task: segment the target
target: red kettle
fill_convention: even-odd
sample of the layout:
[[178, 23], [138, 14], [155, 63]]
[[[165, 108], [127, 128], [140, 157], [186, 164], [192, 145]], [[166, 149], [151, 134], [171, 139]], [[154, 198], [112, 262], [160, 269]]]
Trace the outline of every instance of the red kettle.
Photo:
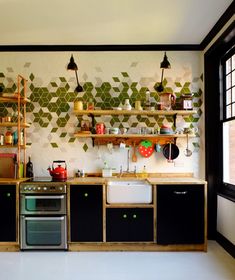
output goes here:
[[[56, 160], [58, 161], [53, 161], [52, 168], [52, 170], [49, 166], [48, 169], [48, 170], [50, 174], [52, 177], [53, 181], [66, 181], [67, 179], [67, 166], [65, 161], [61, 160]], [[62, 167], [61, 164], [57, 164], [59, 165], [57, 167], [54, 167], [54, 165], [55, 163], [64, 163], [65, 167]]]

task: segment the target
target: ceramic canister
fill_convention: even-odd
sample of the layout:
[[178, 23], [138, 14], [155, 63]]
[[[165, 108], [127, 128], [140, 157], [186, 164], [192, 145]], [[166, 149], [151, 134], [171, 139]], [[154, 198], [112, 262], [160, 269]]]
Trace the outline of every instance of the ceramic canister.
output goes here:
[[84, 102], [78, 100], [74, 101], [74, 110], [83, 110], [83, 103]]
[[96, 134], [104, 134], [105, 132], [105, 127], [104, 123], [97, 123], [96, 126]]

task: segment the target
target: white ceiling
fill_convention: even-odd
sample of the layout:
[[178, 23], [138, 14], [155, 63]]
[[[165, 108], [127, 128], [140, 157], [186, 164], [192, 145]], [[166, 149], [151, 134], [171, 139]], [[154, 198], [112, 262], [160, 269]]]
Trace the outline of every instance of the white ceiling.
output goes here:
[[75, 45], [124, 44], [200, 44], [233, 0], [118, 0], [16, 0], [0, 0], [0, 7], [1, 11], [0, 22], [0, 45], [44, 45], [48, 44], [69, 45]]

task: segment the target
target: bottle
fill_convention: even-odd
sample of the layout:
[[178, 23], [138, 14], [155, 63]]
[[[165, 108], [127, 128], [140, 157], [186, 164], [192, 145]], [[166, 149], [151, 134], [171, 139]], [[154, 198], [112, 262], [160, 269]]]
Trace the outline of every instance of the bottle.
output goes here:
[[125, 99], [124, 105], [123, 109], [126, 110], [131, 110], [132, 108], [131, 103], [130, 105], [130, 100], [129, 99]]
[[94, 110], [94, 103], [92, 99], [93, 98], [90, 98], [87, 104], [87, 110]]
[[34, 176], [33, 171], [33, 163], [31, 162], [31, 158], [29, 155], [29, 159], [26, 165], [26, 177], [28, 178], [32, 178]]
[[12, 145], [13, 143], [13, 136], [10, 128], [7, 128], [7, 130], [5, 134], [5, 145]]
[[0, 134], [0, 145], [4, 145], [4, 135], [2, 134]]
[[146, 91], [146, 99], [145, 106], [145, 110], [150, 110], [151, 108], [150, 95], [150, 91]]
[[144, 165], [141, 175], [142, 178], [147, 178], [148, 176], [147, 169], [146, 171], [146, 166]]

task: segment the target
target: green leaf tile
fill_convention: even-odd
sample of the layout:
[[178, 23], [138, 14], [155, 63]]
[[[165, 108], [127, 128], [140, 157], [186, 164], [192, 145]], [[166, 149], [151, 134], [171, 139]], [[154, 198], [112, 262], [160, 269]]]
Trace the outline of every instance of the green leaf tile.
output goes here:
[[126, 72], [121, 72], [122, 76], [125, 77], [129, 77], [128, 73]]
[[55, 82], [51, 82], [51, 86], [54, 87], [58, 87], [57, 83]]
[[51, 133], [56, 133], [58, 129], [59, 128], [53, 128], [51, 131]]
[[117, 77], [113, 77], [114, 82], [120, 82], [120, 79]]
[[89, 149], [88, 148], [87, 144], [85, 144], [83, 145], [83, 149], [85, 152]]
[[53, 149], [54, 148], [58, 148], [58, 147], [57, 143], [51, 142], [53, 143], [50, 143]]
[[74, 143], [76, 139], [77, 138], [73, 137], [71, 138], [70, 138], [68, 142], [70, 143]]

